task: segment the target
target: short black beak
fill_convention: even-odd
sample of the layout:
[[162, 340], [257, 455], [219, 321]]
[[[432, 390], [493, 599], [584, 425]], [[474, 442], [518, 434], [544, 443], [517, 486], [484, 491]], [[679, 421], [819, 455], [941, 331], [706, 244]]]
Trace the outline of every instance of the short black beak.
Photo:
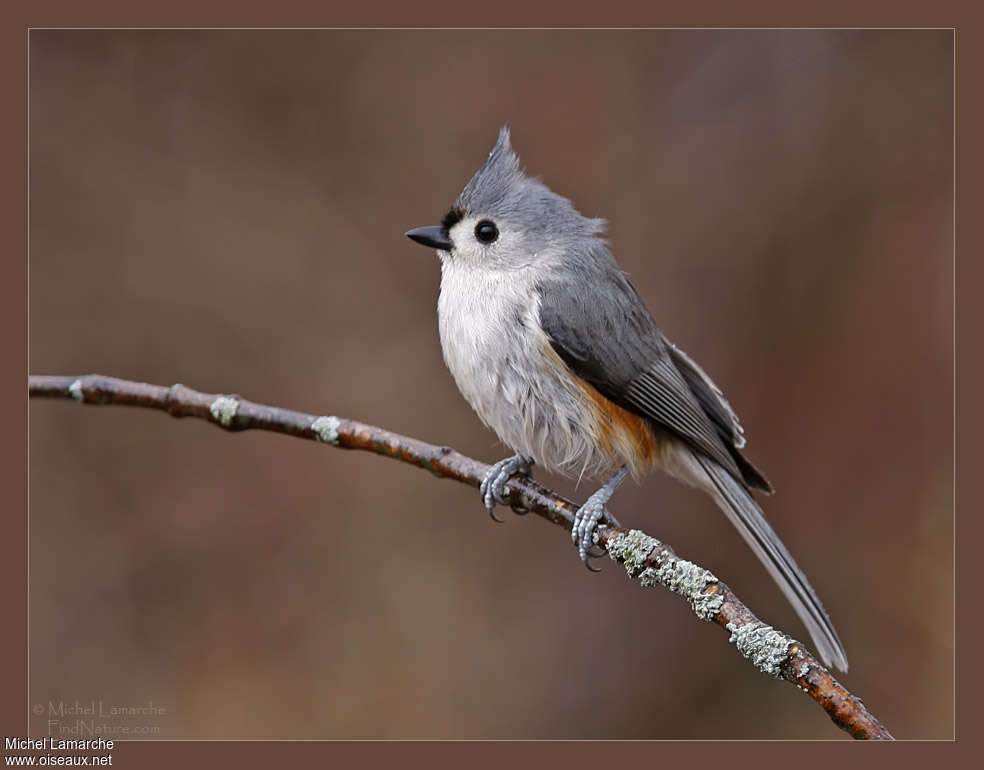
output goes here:
[[441, 226], [426, 226], [413, 229], [404, 234], [417, 243], [437, 249], [447, 251], [452, 250], [453, 245]]

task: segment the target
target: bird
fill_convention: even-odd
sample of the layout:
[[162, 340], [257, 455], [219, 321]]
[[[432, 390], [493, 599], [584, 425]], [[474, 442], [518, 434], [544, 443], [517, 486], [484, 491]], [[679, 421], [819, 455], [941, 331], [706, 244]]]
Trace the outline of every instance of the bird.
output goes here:
[[404, 234], [416, 243], [435, 249], [442, 266], [437, 321], [444, 361], [462, 395], [481, 419], [514, 454], [492, 465], [480, 487], [481, 500], [493, 519], [495, 505], [508, 503], [507, 482], [515, 474], [530, 475], [534, 465], [569, 477], [605, 479], [576, 512], [572, 535], [582, 561], [589, 567], [598, 523], [619, 524], [606, 507], [618, 486], [630, 475], [637, 479], [657, 468], [711, 496], [773, 577], [803, 622], [825, 663], [847, 671], [847, 655], [833, 624], [810, 582], [766, 519], [751, 491], [772, 494], [771, 482], [742, 454], [746, 436], [735, 411], [705, 371], [662, 333], [626, 274], [620, 269], [604, 236], [606, 220], [583, 216], [570, 201], [525, 172], [512, 146], [509, 126], [505, 124], [485, 162], [469, 180], [438, 225], [413, 228]]

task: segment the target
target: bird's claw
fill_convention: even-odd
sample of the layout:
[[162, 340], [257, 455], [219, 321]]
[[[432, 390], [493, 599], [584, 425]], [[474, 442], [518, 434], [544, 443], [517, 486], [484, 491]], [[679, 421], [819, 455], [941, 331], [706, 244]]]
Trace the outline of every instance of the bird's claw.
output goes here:
[[605, 551], [594, 542], [595, 532], [600, 522], [613, 526], [619, 526], [617, 520], [605, 507], [610, 494], [606, 495], [603, 490], [599, 490], [586, 501], [576, 512], [572, 529], [572, 541], [577, 545], [579, 556], [589, 570], [596, 573], [601, 570], [592, 566], [589, 560], [604, 555]]
[[482, 501], [492, 519], [501, 523], [503, 520], [496, 516], [494, 509], [497, 504], [510, 504], [513, 510], [520, 515], [529, 512], [518, 501], [510, 502], [506, 493], [506, 486], [510, 477], [515, 474], [529, 475], [533, 463], [527, 458], [518, 455], [502, 460], [493, 465], [487, 473], [480, 486], [480, 493]]
[[597, 544], [593, 544], [587, 551], [587, 557], [582, 561], [588, 571], [596, 573], [602, 571], [600, 567], [593, 566], [591, 562], [592, 559], [598, 559], [606, 555], [607, 552]]

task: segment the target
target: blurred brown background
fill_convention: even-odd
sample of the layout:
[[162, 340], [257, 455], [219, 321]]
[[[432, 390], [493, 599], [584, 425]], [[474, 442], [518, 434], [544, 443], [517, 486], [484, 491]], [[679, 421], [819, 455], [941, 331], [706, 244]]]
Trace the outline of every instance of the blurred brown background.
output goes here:
[[[357, 418], [493, 461], [505, 453], [461, 399], [442, 363], [436, 326], [437, 258], [402, 237], [407, 228], [436, 222], [487, 153], [504, 121], [527, 168], [590, 215], [608, 217], [613, 248], [665, 332], [706, 367], [739, 411], [750, 439], [748, 453], [779, 489], [764, 509], [818, 589], [844, 640], [853, 668], [843, 679], [900, 738], [948, 738], [953, 730], [952, 471], [952, 33], [941, 31], [33, 31], [31, 35], [30, 372], [38, 374], [100, 374], [226, 392], [295, 409]], [[753, 672], [714, 625], [698, 623], [678, 597], [634, 587], [607, 561], [600, 577], [586, 573], [563, 532], [533, 517], [492, 525], [474, 490], [380, 458], [261, 433], [235, 435], [151, 412], [46, 401], [30, 404], [31, 698], [45, 707], [31, 728], [48, 734], [48, 702], [164, 706], [166, 714], [95, 722], [164, 738], [846, 738], [806, 696]], [[777, 588], [710, 500], [663, 477], [622, 488], [612, 506], [623, 523], [644, 528], [719, 574], [767, 621], [806, 637]], [[539, 474], [548, 483], [582, 500], [592, 488]]]

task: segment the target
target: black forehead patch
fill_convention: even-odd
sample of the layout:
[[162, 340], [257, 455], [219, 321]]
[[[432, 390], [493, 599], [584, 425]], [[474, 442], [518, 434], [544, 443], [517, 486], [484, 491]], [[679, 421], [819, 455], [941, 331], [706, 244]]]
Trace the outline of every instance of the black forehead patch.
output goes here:
[[448, 233], [453, 226], [463, 219], [465, 212], [463, 208], [456, 206], [452, 206], [442, 220], [441, 225], [444, 232]]

